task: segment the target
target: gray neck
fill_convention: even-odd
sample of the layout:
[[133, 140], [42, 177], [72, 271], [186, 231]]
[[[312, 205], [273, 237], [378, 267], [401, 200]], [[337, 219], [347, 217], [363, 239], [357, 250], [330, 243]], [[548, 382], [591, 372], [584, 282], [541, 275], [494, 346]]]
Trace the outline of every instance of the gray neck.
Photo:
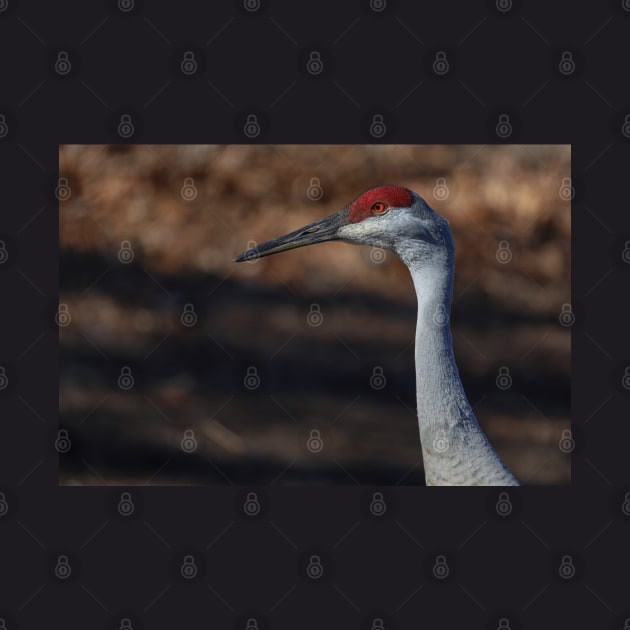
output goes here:
[[410, 270], [418, 298], [418, 313], [415, 352], [417, 394], [417, 409], [425, 473], [427, 485], [486, 485], [491, 486], [520, 485], [507, 469], [491, 445], [476, 419], [463, 389], [453, 353], [450, 326], [450, 314], [453, 280], [453, 251], [444, 252], [442, 258], [423, 255], [419, 242], [417, 248], [412, 246], [398, 252]]

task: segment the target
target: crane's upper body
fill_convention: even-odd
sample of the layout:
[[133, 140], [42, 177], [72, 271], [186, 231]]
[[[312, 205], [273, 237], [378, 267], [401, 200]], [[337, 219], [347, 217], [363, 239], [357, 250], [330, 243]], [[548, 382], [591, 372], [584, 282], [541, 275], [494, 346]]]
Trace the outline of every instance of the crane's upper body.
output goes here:
[[365, 244], [393, 250], [409, 268], [418, 298], [418, 313], [415, 352], [418, 420], [427, 485], [477, 485], [496, 486], [519, 485], [493, 448], [478, 423], [465, 394], [453, 354], [449, 319], [453, 289], [454, 245], [448, 222], [431, 208], [422, 197], [410, 190], [399, 186], [381, 186], [367, 191], [337, 213], [247, 251], [234, 260], [242, 261], [328, 240], [339, 240], [356, 244]]

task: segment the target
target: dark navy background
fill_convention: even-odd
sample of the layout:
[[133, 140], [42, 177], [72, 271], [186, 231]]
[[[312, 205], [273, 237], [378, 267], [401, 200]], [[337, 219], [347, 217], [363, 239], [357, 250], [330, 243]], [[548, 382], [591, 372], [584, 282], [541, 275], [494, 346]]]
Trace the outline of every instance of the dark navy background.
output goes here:
[[[426, 3], [396, 0], [291, 2], [287, 0], [165, 3], [134, 0], [38, 2], [0, 0], [0, 287], [0, 432], [0, 628], [25, 628], [271, 628], [484, 628], [501, 629], [579, 627], [624, 629], [629, 618], [630, 465], [628, 454], [630, 386], [624, 378], [630, 365], [629, 305], [630, 255], [622, 256], [630, 239], [628, 181], [630, 150], [630, 1], [577, 4], [521, 0]], [[363, 488], [273, 488], [258, 492], [264, 509], [255, 519], [240, 510], [242, 488], [130, 488], [134, 510], [125, 516], [119, 509], [121, 488], [58, 488], [57, 417], [57, 156], [59, 143], [206, 143], [251, 141], [268, 143], [365, 142], [408, 143], [571, 143], [573, 148], [573, 382], [573, 487], [511, 490], [511, 513], [497, 510], [497, 490], [384, 488], [384, 500], [395, 508], [378, 518], [365, 509], [371, 495]], [[315, 555], [321, 571], [317, 578], [308, 569]]]

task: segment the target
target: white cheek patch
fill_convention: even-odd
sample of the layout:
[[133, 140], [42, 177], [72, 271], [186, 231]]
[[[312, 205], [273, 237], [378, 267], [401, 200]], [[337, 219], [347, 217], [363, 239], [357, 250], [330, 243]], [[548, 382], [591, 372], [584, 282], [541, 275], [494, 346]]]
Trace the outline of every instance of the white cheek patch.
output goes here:
[[338, 230], [337, 235], [341, 238], [350, 240], [357, 239], [361, 239], [372, 234], [372, 232], [367, 225], [368, 219], [367, 219], [359, 223], [352, 223], [341, 226]]
[[407, 208], [393, 208], [387, 213], [373, 217], [369, 217], [358, 223], [350, 223], [339, 228], [338, 237], [350, 242], [370, 244], [376, 246], [386, 246], [408, 238], [426, 241], [430, 243], [436, 243], [436, 239], [418, 217], [410, 215]]

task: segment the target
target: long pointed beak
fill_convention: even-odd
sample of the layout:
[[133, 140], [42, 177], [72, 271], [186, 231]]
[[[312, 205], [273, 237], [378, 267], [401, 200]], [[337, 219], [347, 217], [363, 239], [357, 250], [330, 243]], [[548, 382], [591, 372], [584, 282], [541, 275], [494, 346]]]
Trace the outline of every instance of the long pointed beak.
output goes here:
[[285, 235], [256, 246], [242, 253], [234, 259], [234, 263], [252, 260], [265, 256], [325, 241], [336, 240], [339, 228], [347, 223], [347, 209], [338, 212]]

